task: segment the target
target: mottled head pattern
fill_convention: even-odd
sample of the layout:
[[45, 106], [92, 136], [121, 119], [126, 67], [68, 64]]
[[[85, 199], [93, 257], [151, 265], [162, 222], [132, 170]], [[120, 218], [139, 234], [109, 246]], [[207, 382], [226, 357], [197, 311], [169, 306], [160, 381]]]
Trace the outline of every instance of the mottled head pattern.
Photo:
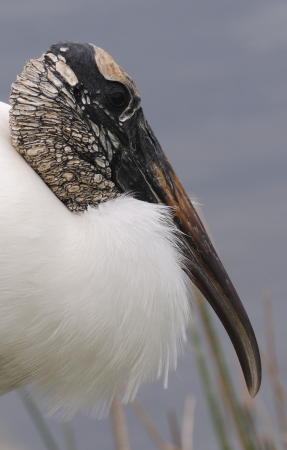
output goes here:
[[123, 148], [129, 145], [126, 127], [140, 106], [139, 94], [133, 81], [117, 64], [110, 55], [100, 48], [90, 44], [81, 44], [69, 42], [62, 42], [52, 46], [41, 58], [29, 61], [21, 74], [13, 84], [10, 99], [11, 106], [10, 119], [12, 141], [13, 145], [65, 205], [72, 211], [84, 211], [89, 205], [93, 206], [119, 195], [120, 191], [113, 181], [112, 172], [112, 162], [119, 148]]

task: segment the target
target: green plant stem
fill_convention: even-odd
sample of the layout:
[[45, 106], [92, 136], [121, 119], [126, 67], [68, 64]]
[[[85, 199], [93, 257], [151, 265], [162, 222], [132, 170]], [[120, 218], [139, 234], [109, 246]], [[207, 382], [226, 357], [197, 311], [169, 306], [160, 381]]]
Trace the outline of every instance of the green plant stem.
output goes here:
[[[219, 340], [204, 300], [197, 290], [196, 295], [198, 308], [213, 360], [216, 370], [221, 391], [223, 395], [223, 399], [226, 406], [231, 415], [241, 446], [244, 450], [258, 450], [258, 440], [255, 428], [249, 420], [246, 420], [240, 404], [238, 400], [234, 389], [229, 371], [227, 367], [222, 349], [220, 345]], [[256, 444], [254, 443], [254, 439], [256, 439]]]
[[190, 332], [196, 357], [198, 370], [201, 377], [201, 382], [202, 382], [212, 421], [213, 426], [219, 445], [222, 450], [231, 450], [231, 446], [228, 440], [223, 418], [220, 410], [218, 406], [218, 403], [212, 389], [212, 383], [209, 374], [208, 369], [203, 356], [202, 348], [199, 334], [194, 323], [193, 322]]
[[167, 417], [172, 443], [175, 447], [180, 448], [181, 448], [181, 434], [179, 425], [176, 412], [172, 410], [168, 412]]
[[23, 403], [25, 408], [33, 422], [37, 430], [40, 435], [45, 446], [47, 450], [60, 450], [53, 436], [42, 415], [39, 409], [33, 401], [28, 393], [23, 389], [19, 390], [19, 395]]
[[[267, 367], [271, 386], [273, 393], [274, 404], [277, 421], [280, 432], [280, 434], [286, 438], [287, 434], [286, 399], [286, 394], [280, 378], [279, 367], [275, 336], [275, 330], [273, 318], [272, 304], [271, 301], [267, 299], [265, 303], [265, 322], [267, 350], [268, 359], [267, 360]], [[282, 439], [282, 445], [285, 450], [287, 449], [287, 442]]]

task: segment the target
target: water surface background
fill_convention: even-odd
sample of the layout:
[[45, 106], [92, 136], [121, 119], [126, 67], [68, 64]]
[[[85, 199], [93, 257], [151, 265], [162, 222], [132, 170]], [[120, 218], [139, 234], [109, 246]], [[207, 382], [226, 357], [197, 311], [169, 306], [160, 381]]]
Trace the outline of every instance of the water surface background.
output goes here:
[[[29, 58], [38, 56], [59, 39], [92, 42], [109, 51], [137, 82], [141, 93], [145, 114], [174, 165], [187, 190], [200, 201], [213, 238], [226, 266], [240, 293], [255, 329], [260, 345], [264, 350], [263, 316], [262, 299], [267, 296], [272, 299], [283, 379], [287, 375], [286, 352], [286, 225], [287, 221], [286, 188], [287, 153], [286, 148], [287, 81], [287, 5], [285, 1], [243, 0], [234, 3], [229, 0], [192, 0], [187, 1], [155, 0], [48, 0], [2, 0], [0, 22], [0, 60], [1, 68], [0, 99], [7, 102], [10, 85]], [[158, 384], [147, 386], [141, 391], [140, 399], [164, 435], [167, 434], [165, 412], [172, 407], [181, 413], [185, 396], [191, 393], [196, 399], [195, 450], [213, 450], [217, 449], [208, 419], [205, 403], [191, 350], [188, 347], [176, 373], [171, 376], [168, 391]], [[11, 444], [14, 449], [40, 450], [44, 448], [22, 406], [17, 394], [13, 393], [0, 399], [0, 440]], [[97, 422], [81, 416], [74, 421], [81, 450], [108, 450], [113, 449], [108, 420]], [[129, 425], [133, 449], [142, 450], [154, 448], [128, 409]], [[239, 380], [233, 351], [219, 323], [217, 323], [230, 364]], [[261, 400], [270, 404], [265, 372]], [[52, 419], [51, 424], [57, 434], [59, 425]]]

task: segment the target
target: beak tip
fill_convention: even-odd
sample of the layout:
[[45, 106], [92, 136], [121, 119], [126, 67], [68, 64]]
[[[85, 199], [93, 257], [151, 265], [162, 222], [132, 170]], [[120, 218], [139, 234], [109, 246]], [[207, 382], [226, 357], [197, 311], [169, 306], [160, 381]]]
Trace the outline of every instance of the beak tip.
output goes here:
[[260, 388], [261, 384], [261, 365], [258, 369], [257, 367], [256, 373], [254, 376], [253, 380], [248, 383], [247, 385], [250, 396], [253, 398], [256, 396]]
[[251, 397], [254, 398], [260, 389], [262, 376], [261, 360], [258, 346], [256, 340], [254, 340], [255, 345], [251, 354], [252, 355], [247, 366], [243, 362], [242, 368], [246, 383], [247, 388]]
[[260, 380], [255, 384], [253, 383], [248, 385], [248, 387], [247, 385], [248, 391], [251, 397], [254, 398], [257, 394], [260, 388], [261, 382], [261, 380]]

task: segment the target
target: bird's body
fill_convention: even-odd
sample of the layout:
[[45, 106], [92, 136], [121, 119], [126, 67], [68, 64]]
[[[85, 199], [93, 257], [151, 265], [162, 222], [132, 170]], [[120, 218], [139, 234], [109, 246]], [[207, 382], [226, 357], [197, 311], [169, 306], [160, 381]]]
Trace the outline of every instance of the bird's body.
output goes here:
[[80, 215], [71, 213], [55, 196], [11, 145], [8, 118], [8, 105], [0, 103], [0, 218], [0, 391], [4, 392], [37, 379], [37, 387], [45, 396], [51, 408], [58, 409], [64, 402], [70, 413], [84, 406], [100, 410], [108, 405], [115, 393], [127, 400], [132, 398], [142, 382], [155, 379], [176, 365], [177, 353], [183, 339], [189, 316], [186, 276], [181, 268], [181, 257], [176, 245], [176, 239], [166, 207], [148, 203], [124, 196], [107, 202]]
[[66, 42], [53, 45], [41, 58], [29, 61], [12, 87], [10, 99], [11, 107], [0, 103], [0, 394], [32, 382], [52, 411], [72, 414], [83, 407], [99, 414], [106, 410], [115, 396], [124, 401], [132, 399], [143, 382], [167, 377], [168, 370], [175, 367], [190, 320], [191, 281], [197, 285], [219, 316], [231, 338], [240, 360], [249, 390], [253, 396], [260, 386], [260, 357], [255, 337], [247, 315], [198, 215], [166, 158], [143, 113], [136, 85], [105, 51], [91, 44]]

